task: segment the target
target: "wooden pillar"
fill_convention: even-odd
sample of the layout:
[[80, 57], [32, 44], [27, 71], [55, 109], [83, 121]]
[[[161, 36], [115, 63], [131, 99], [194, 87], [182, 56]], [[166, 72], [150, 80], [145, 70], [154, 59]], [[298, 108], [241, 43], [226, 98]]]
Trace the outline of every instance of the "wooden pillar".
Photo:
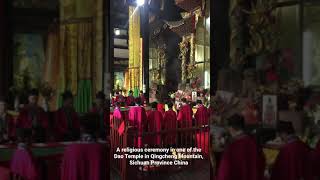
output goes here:
[[229, 14], [229, 0], [213, 0], [210, 4], [210, 25], [211, 23], [210, 32], [210, 38], [211, 36], [210, 43], [210, 72], [211, 80], [210, 87], [210, 91], [211, 95], [214, 95], [217, 89], [218, 73], [221, 69], [229, 65], [230, 37]]

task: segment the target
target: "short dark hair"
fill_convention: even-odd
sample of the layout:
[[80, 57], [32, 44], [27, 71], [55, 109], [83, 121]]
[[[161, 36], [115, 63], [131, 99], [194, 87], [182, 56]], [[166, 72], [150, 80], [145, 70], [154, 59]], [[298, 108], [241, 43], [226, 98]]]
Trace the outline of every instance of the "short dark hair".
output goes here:
[[129, 93], [133, 93], [132, 89], [131, 91], [130, 89]]
[[80, 122], [81, 122], [84, 133], [92, 134], [92, 135], [96, 132], [97, 128], [97, 125], [99, 121], [99, 117], [100, 118], [98, 114], [94, 113], [88, 113], [84, 114], [84, 115], [80, 117]]
[[62, 95], [63, 102], [64, 101], [68, 99], [72, 99], [73, 97], [73, 95], [71, 91], [65, 91]]
[[280, 133], [293, 134], [295, 133], [295, 129], [294, 128], [292, 122], [286, 121], [279, 121], [277, 128], [277, 132]]
[[182, 98], [181, 101], [185, 103], [187, 102], [187, 99], [186, 98]]
[[135, 102], [137, 105], [141, 105], [142, 103], [140, 98], [136, 98], [135, 101]]
[[96, 95], [96, 99], [101, 99], [105, 100], [105, 94], [101, 91], [99, 91]]
[[169, 109], [172, 109], [173, 107], [173, 103], [172, 102], [168, 102], [167, 105]]
[[39, 96], [39, 91], [36, 89], [34, 88], [29, 91], [28, 96]]
[[232, 129], [240, 130], [244, 130], [245, 128], [245, 122], [243, 116], [239, 115], [240, 114], [236, 114], [227, 119], [228, 123], [228, 126], [234, 128]]
[[202, 104], [202, 101], [200, 100], [195, 101], [198, 103], [196, 104]]
[[157, 108], [158, 103], [156, 102], [152, 102], [151, 104], [151, 108]]

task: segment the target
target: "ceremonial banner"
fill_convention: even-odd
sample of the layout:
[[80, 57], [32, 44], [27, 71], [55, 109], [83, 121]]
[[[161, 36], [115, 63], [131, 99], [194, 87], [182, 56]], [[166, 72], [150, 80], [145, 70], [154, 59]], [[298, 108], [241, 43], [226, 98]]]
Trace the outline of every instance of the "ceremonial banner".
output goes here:
[[130, 81], [129, 83], [129, 87], [125, 88], [129, 90], [134, 90], [134, 88], [138, 88], [141, 89], [142, 87], [142, 58], [141, 54], [142, 50], [141, 46], [140, 29], [140, 11], [137, 7], [130, 6], [129, 9], [129, 77]]

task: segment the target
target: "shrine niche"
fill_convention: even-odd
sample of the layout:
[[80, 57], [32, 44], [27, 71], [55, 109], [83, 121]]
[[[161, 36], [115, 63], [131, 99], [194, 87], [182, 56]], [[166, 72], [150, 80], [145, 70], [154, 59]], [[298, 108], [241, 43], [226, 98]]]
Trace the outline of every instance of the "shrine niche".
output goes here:
[[[181, 0], [177, 1], [171, 0], [165, 1], [153, 0], [149, 2], [150, 12], [149, 18], [150, 36], [150, 41], [149, 55], [150, 65], [149, 67], [150, 79], [149, 83], [154, 87], [160, 87], [164, 86], [165, 91], [160, 91], [165, 94], [162, 96], [168, 96], [169, 93], [172, 94], [178, 90], [185, 91], [189, 90], [190, 92], [184, 95], [191, 97], [190, 93], [195, 90], [199, 94], [205, 89], [210, 88], [210, 26], [209, 1], [189, 0]], [[152, 88], [152, 91], [161, 92], [153, 88]], [[155, 92], [151, 92], [152, 96], [154, 97]], [[184, 87], [183, 90], [179, 88]]]

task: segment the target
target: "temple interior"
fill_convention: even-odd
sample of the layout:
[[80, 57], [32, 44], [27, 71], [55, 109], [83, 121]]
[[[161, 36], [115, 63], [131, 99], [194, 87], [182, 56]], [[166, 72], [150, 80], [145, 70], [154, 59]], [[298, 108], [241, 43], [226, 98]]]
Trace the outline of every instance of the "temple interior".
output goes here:
[[[152, 179], [185, 180], [201, 179], [220, 180], [233, 180], [236, 176], [241, 180], [288, 180], [320, 178], [320, 106], [320, 4], [318, 0], [1, 0], [0, 5], [0, 180], [148, 180]], [[257, 172], [253, 178], [252, 172]]]

